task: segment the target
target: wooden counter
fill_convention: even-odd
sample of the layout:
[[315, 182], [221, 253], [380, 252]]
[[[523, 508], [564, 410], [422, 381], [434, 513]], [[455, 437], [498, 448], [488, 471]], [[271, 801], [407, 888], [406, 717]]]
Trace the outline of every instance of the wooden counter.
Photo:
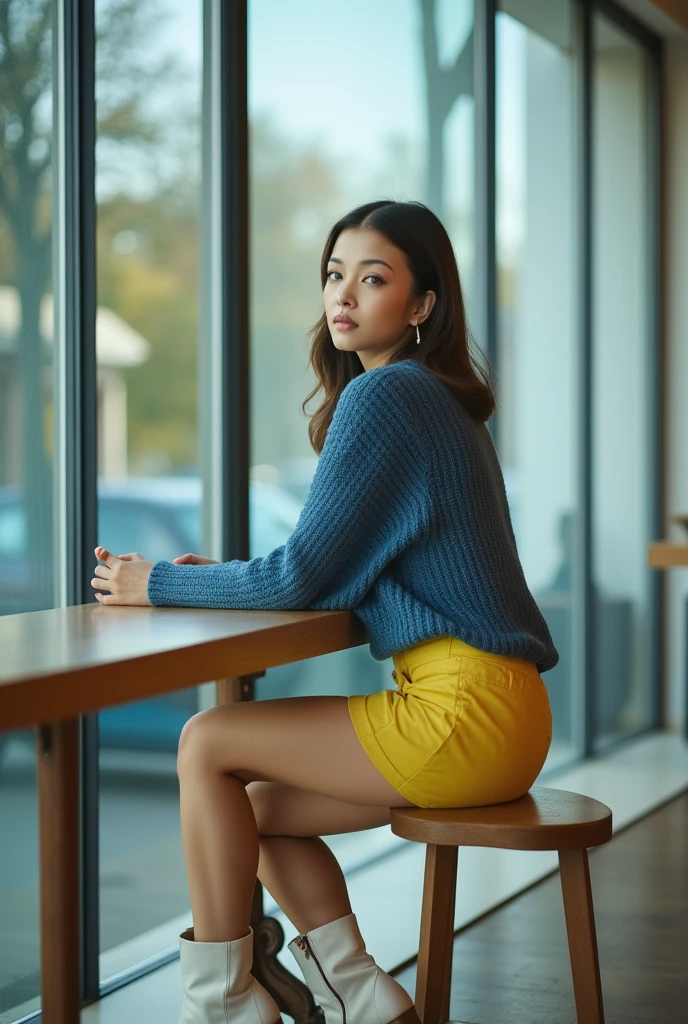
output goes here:
[[[41, 947], [42, 1024], [78, 1024], [80, 1013], [79, 971], [80, 921], [79, 847], [79, 716], [120, 704], [157, 696], [210, 681], [218, 681], [218, 702], [231, 702], [251, 695], [254, 679], [268, 668], [364, 644], [369, 639], [362, 623], [351, 612], [282, 611], [271, 612], [142, 607], [134, 608], [90, 604], [0, 617], [0, 731], [36, 727], [40, 832]], [[251, 922], [256, 934], [255, 965], [262, 978], [281, 972], [282, 998], [286, 999], [293, 986], [293, 1006], [303, 1008], [308, 993], [296, 979], [284, 982], [290, 977], [260, 939], [270, 921], [262, 916], [262, 887], [257, 883]]]
[[648, 565], [653, 568], [663, 569], [681, 567], [688, 567], [688, 543], [679, 543], [667, 541], [658, 541], [648, 544]]

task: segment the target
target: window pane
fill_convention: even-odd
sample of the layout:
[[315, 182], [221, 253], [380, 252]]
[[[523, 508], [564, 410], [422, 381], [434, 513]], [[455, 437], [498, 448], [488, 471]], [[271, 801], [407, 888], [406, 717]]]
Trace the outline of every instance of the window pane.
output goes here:
[[0, 1022], [17, 1020], [40, 1007], [40, 983], [39, 852], [36, 759], [33, 733], [29, 730], [18, 733], [0, 734], [0, 817], [4, 836], [13, 838], [0, 843]]
[[[431, 7], [412, 0], [351, 1], [346, 7], [346, 23], [365, 28], [350, 39], [342, 31], [342, 9], [310, 0], [278, 5], [270, 0], [251, 0], [249, 7], [249, 86], [251, 205], [252, 486], [251, 555], [263, 554], [283, 543], [295, 525], [316, 465], [301, 404], [316, 382], [308, 369], [307, 332], [323, 311], [319, 269], [322, 248], [331, 225], [351, 207], [382, 197], [424, 201], [442, 218], [452, 237], [470, 310], [473, 287], [474, 202], [473, 3], [467, 0], [435, 4], [435, 22], [426, 34], [435, 44], [424, 48], [424, 19]], [[393, 687], [391, 661], [375, 662], [367, 646], [269, 670], [255, 685], [259, 698], [323, 693], [348, 695]], [[364, 856], [375, 840], [364, 832], [357, 838]]]
[[636, 730], [649, 722], [653, 684], [650, 623], [650, 571], [645, 563], [650, 531], [650, 443], [654, 427], [649, 412], [648, 368], [656, 350], [650, 326], [648, 207], [648, 70], [646, 54], [640, 45], [602, 16], [595, 20], [594, 111], [594, 370], [593, 420], [594, 575], [597, 603], [597, 682], [596, 731], [598, 739]]
[[[200, 549], [199, 529], [202, 495], [197, 463], [198, 230], [200, 195], [201, 0], [144, 0], [136, 5], [122, 0], [100, 0], [96, 3], [98, 132], [97, 143], [97, 182], [98, 305], [97, 320], [98, 396], [99, 542], [117, 554], [136, 552], [155, 562]], [[103, 980], [178, 942], [177, 914], [188, 918], [188, 894], [180, 838], [176, 751], [181, 727], [200, 705], [197, 689], [106, 710], [100, 714], [101, 823], [101, 976]]]
[[576, 322], [575, 179], [576, 157], [575, 61], [573, 24], [574, 4], [569, 0], [558, 0], [541, 6], [508, 0], [497, 17], [497, 193], [499, 446], [519, 552], [527, 579], [548, 624], [560, 656], [560, 664], [543, 675], [549, 694], [553, 717], [553, 737], [547, 767], [578, 753], [578, 725], [576, 718], [583, 700], [581, 681], [574, 679], [572, 628], [577, 586], [574, 530], [578, 507], [576, 488]]
[[[53, 321], [51, 239], [52, 217], [52, 5], [38, 0], [8, 0], [0, 20], [0, 615], [43, 609], [53, 606]], [[40, 980], [37, 797], [33, 732], [0, 734], [0, 819], [4, 841], [0, 842], [0, 1020], [15, 1020], [39, 1008]]]

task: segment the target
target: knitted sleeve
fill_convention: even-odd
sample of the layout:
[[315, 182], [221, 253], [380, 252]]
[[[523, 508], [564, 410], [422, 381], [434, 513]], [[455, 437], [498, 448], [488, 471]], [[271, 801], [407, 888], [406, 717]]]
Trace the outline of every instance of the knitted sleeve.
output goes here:
[[355, 608], [388, 563], [405, 548], [423, 536], [429, 528], [430, 506], [426, 465], [413, 420], [413, 399], [409, 378], [387, 366], [363, 372], [346, 386], [338, 401], [304, 507], [289, 541], [264, 557], [206, 566], [178, 565], [163, 560], [154, 564], [148, 582], [148, 597], [152, 605], [278, 610], [299, 609], [345, 610]]

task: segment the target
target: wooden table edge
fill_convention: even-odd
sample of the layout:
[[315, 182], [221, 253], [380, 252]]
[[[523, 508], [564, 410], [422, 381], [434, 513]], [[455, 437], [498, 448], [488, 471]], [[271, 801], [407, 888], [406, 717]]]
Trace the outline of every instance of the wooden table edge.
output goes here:
[[[196, 640], [164, 650], [127, 657], [105, 663], [85, 664], [50, 673], [4, 681], [0, 687], [0, 733], [74, 718], [110, 707], [162, 695], [230, 676], [248, 676], [262, 674], [266, 669], [366, 644], [369, 638], [363, 623], [350, 612], [313, 612], [296, 622], [281, 622], [246, 634], [236, 633], [207, 640]], [[313, 620], [321, 622], [317, 639], [313, 637]], [[279, 653], [289, 647], [288, 656]]]

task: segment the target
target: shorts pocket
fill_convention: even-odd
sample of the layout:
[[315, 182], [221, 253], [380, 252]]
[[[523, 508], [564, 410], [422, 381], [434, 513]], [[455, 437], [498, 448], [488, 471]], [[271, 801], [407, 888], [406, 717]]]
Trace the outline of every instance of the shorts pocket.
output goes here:
[[508, 690], [513, 696], [536, 701], [549, 705], [549, 698], [547, 689], [535, 665], [526, 669], [520, 669], [496, 660], [474, 658], [461, 654], [461, 675], [471, 683]]

